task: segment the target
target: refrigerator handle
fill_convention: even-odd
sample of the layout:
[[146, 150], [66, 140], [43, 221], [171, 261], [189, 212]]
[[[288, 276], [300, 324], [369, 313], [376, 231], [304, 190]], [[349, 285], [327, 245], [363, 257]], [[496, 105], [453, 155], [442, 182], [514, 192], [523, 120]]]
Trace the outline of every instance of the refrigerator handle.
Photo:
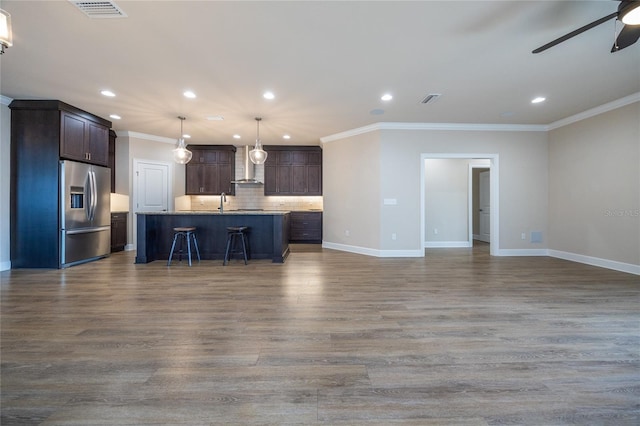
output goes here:
[[93, 171], [90, 172], [92, 177], [91, 198], [92, 209], [91, 212], [91, 220], [93, 221], [95, 216], [95, 212], [97, 207], [97, 185], [95, 171], [91, 170]]
[[84, 195], [84, 203], [85, 215], [87, 220], [91, 220], [92, 200], [91, 195], [92, 185], [91, 172], [88, 172], [86, 178], [85, 182]]

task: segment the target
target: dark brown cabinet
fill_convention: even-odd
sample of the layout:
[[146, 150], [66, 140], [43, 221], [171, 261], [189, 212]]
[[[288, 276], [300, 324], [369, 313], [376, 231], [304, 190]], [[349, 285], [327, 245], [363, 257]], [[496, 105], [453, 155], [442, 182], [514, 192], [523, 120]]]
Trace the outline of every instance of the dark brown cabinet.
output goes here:
[[108, 166], [109, 144], [109, 129], [110, 123], [107, 125], [92, 121], [84, 117], [71, 112], [62, 110], [61, 112], [60, 149], [60, 157], [62, 158], [80, 161], [103, 166]]
[[290, 219], [290, 242], [311, 243], [322, 243], [322, 212], [296, 211], [292, 211]]
[[200, 146], [188, 146], [193, 154], [192, 160], [186, 165], [186, 195], [219, 195], [223, 192], [229, 195], [235, 195], [235, 186], [231, 183], [235, 178], [235, 154], [236, 150], [235, 146], [229, 145], [204, 145]]
[[116, 171], [115, 164], [115, 156], [116, 138], [117, 138], [116, 134], [113, 130], [109, 130], [109, 135], [108, 158], [108, 166], [111, 170], [111, 192], [114, 193], [116, 192], [115, 175]]
[[[59, 181], [60, 159], [77, 159], [81, 162], [107, 166], [108, 160], [108, 130], [111, 126], [111, 122], [57, 100], [13, 100], [9, 106], [11, 110], [11, 201], [10, 206], [11, 268], [60, 268], [61, 248]], [[85, 158], [86, 146], [91, 154], [90, 159]]]
[[265, 146], [264, 148], [269, 154], [265, 163], [264, 195], [299, 196], [309, 196], [322, 195], [322, 152], [320, 147], [312, 146]]
[[116, 252], [124, 250], [127, 243], [127, 218], [128, 214], [125, 212], [120, 212], [118, 213], [111, 213], [111, 252]]

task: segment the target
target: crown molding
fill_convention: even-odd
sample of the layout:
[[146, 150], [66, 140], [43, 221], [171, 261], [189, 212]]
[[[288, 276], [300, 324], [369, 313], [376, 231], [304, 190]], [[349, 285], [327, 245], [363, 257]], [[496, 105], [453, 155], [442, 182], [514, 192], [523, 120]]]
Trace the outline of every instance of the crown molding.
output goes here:
[[547, 130], [553, 130], [602, 114], [631, 104], [640, 101], [640, 92], [636, 92], [636, 93], [585, 111], [569, 117], [553, 122], [547, 126]]
[[547, 131], [547, 125], [535, 125], [487, 124], [465, 123], [422, 123], [400, 122], [379, 122], [373, 124], [335, 134], [320, 138], [322, 143], [326, 143], [374, 131], [389, 130], [426, 130], [449, 131], [496, 131], [519, 132], [542, 132]]
[[531, 132], [549, 131], [586, 119], [602, 114], [633, 103], [640, 101], [640, 91], [633, 94], [554, 122], [547, 125], [520, 125], [457, 123], [426, 123], [380, 122], [327, 136], [320, 138], [321, 143], [327, 143], [371, 132], [385, 130], [429, 130], [452, 131], [498, 131]]

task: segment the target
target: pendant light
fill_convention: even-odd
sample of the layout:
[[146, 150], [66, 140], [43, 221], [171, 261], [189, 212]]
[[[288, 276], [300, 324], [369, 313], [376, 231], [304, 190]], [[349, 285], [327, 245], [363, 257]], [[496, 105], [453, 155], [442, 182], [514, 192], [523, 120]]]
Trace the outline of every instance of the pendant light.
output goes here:
[[180, 131], [180, 136], [177, 142], [177, 147], [173, 151], [174, 159], [176, 163], [183, 164], [187, 164], [191, 160], [192, 156], [192, 152], [186, 148], [185, 143], [183, 136], [183, 123], [186, 118], [181, 116], [177, 116], [181, 120]]
[[2, 9], [0, 9], [0, 54], [4, 54], [4, 49], [13, 46], [12, 39], [11, 14]]
[[260, 117], [256, 117], [255, 119], [257, 123], [257, 134], [256, 143], [254, 149], [249, 152], [249, 157], [253, 164], [264, 164], [267, 158], [268, 153], [262, 149], [262, 146], [259, 135], [259, 126], [261, 119]]

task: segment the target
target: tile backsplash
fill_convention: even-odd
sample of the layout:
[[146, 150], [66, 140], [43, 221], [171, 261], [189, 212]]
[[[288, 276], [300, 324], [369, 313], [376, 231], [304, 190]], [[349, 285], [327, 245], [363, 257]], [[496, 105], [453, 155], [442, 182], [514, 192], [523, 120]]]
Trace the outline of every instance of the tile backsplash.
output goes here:
[[[264, 186], [259, 184], [237, 184], [235, 190], [235, 196], [227, 196], [227, 201], [224, 205], [224, 209], [252, 209], [275, 210], [298, 210], [323, 209], [323, 200], [322, 196], [264, 196]], [[203, 211], [218, 210], [220, 203], [220, 196], [184, 196], [176, 198], [176, 210], [192, 210]], [[239, 146], [236, 156], [236, 178], [241, 179], [244, 175], [244, 166], [242, 158], [241, 151], [244, 147]], [[264, 181], [264, 165], [255, 165], [255, 177], [260, 183]]]

